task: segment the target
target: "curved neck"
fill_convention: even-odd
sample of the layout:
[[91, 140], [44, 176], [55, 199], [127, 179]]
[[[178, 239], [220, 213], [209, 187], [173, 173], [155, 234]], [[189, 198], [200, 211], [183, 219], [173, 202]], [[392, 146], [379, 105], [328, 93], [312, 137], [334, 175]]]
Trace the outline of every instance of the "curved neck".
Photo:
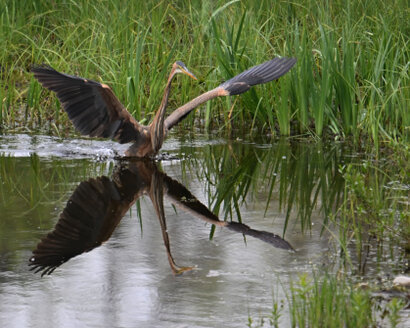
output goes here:
[[175, 75], [175, 69], [173, 68], [169, 76], [167, 83], [160, 106], [154, 118], [153, 122], [149, 126], [151, 138], [151, 142], [152, 148], [155, 153], [160, 149], [163, 143], [164, 137], [164, 124], [165, 116], [171, 85], [172, 80]]

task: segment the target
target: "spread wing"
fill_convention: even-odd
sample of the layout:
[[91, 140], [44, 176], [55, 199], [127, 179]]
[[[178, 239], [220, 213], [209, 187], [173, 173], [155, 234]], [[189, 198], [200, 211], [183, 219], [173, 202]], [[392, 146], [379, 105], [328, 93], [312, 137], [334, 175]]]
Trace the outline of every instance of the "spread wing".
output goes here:
[[129, 202], [121, 200], [120, 192], [112, 181], [103, 176], [83, 182], [78, 186], [70, 198], [57, 223], [52, 232], [42, 239], [33, 252], [33, 256], [29, 259], [29, 264], [35, 272], [42, 271], [42, 275], [46, 274], [50, 274], [59, 266], [74, 257], [84, 252], [88, 252], [94, 248], [99, 246], [108, 239], [126, 211], [129, 207]]
[[235, 95], [243, 93], [250, 89], [250, 87], [256, 85], [266, 83], [279, 78], [289, 71], [293, 67], [296, 62], [296, 58], [275, 58], [271, 60], [261, 64], [253, 67], [243, 72], [229, 80], [219, 86], [229, 92], [229, 95]]
[[276, 58], [251, 68], [237, 75], [231, 79], [223, 83], [216, 88], [203, 94], [177, 109], [165, 120], [165, 128], [168, 130], [185, 118], [191, 111], [203, 103], [219, 96], [237, 95], [248, 91], [252, 86], [269, 82], [279, 78], [290, 70], [296, 62], [296, 58], [285, 58]]
[[290, 243], [281, 237], [277, 235], [270, 232], [257, 230], [253, 229], [246, 225], [238, 222], [227, 222], [227, 228], [233, 231], [246, 235], [251, 236], [267, 243], [273, 246], [273, 247], [287, 250], [294, 251], [294, 250]]
[[104, 84], [82, 78], [61, 73], [50, 67], [35, 67], [31, 69], [35, 78], [46, 88], [55, 92], [63, 107], [77, 130], [83, 135], [95, 137], [111, 138], [121, 143], [126, 143], [137, 140], [142, 137], [144, 137], [143, 128], [129, 113], [116, 97], [110, 87]]

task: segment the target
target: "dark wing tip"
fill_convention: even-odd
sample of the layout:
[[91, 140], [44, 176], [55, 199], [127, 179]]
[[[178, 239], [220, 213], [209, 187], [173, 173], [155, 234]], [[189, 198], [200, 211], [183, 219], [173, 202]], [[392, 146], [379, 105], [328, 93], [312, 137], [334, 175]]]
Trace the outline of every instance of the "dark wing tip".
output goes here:
[[[56, 70], [50, 66], [45, 64], [40, 65], [32, 65], [30, 69], [34, 76], [39, 82], [43, 83], [43, 81], [52, 80], [55, 82], [60, 81], [58, 82], [63, 82], [68, 85], [78, 84], [84, 83], [96, 85], [102, 85], [95, 81], [82, 78], [78, 76], [66, 74]], [[47, 86], [44, 87], [48, 88]]]
[[254, 237], [271, 245], [276, 248], [285, 249], [285, 250], [294, 251], [294, 250], [290, 243], [281, 237], [275, 234], [265, 231], [261, 231], [253, 229], [246, 225], [238, 222], [228, 222], [227, 228], [236, 232], [242, 233], [242, 234]]
[[46, 64], [32, 64], [30, 67], [30, 71], [34, 73], [38, 72], [47, 71], [56, 71], [52, 67]]
[[45, 80], [47, 80], [51, 78], [62, 77], [66, 75], [64, 74], [59, 72], [50, 66], [45, 64], [40, 64], [42, 65], [32, 65], [30, 68], [30, 72], [33, 73], [34, 77], [41, 83]]
[[266, 83], [271, 81], [277, 79], [287, 73], [295, 64], [297, 60], [294, 58], [282, 57], [284, 58], [275, 58], [271, 60], [261, 64], [253, 67], [237, 75], [231, 79], [221, 84], [221, 87], [228, 91], [230, 95], [235, 95], [240, 94], [248, 90], [252, 86], [254, 85]]

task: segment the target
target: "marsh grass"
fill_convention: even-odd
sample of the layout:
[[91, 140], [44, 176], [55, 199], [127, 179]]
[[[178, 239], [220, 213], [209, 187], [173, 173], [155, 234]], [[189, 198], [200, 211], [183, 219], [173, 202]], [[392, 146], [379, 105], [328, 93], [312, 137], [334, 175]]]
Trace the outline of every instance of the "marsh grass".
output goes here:
[[346, 276], [314, 272], [313, 277], [303, 274], [290, 282], [290, 288], [285, 291], [286, 300], [274, 300], [272, 308], [272, 312], [266, 316], [262, 316], [256, 319], [249, 314], [248, 321], [248, 327], [252, 328], [265, 327], [280, 327], [284, 326], [280, 319], [285, 309], [286, 303], [290, 318], [290, 327], [327, 327], [332, 328], [347, 327], [397, 327], [400, 322], [400, 312], [405, 306], [406, 301], [399, 297], [392, 297], [381, 302], [372, 293], [372, 289], [362, 287], [351, 280]]
[[200, 78], [199, 84], [182, 77], [173, 86], [170, 109], [174, 108], [245, 69], [276, 56], [294, 56], [299, 59], [296, 67], [277, 82], [258, 87], [238, 98], [214, 100], [188, 118], [184, 125], [193, 126], [198, 118], [200, 128], [239, 127], [249, 132], [263, 131], [284, 135], [305, 133], [315, 136], [331, 135], [340, 138], [383, 140], [408, 140], [410, 127], [408, 75], [409, 44], [406, 2], [402, 0], [386, 3], [374, 0], [350, 1], [247, 1], [134, 1], [130, 2], [114, 1], [38, 2], [5, 0], [0, 4], [0, 39], [4, 50], [0, 55], [0, 123], [3, 130], [42, 130], [54, 134], [72, 132], [72, 127], [55, 98], [37, 84], [28, 72], [31, 65], [45, 63], [61, 71], [90, 78], [110, 84], [119, 98], [137, 119], [148, 123], [159, 104], [167, 75], [174, 60], [183, 60]]
[[291, 327], [367, 327], [386, 326], [388, 322], [392, 328], [397, 326], [400, 320], [398, 313], [405, 305], [405, 300], [398, 298], [394, 298], [382, 304], [377, 301], [372, 295], [370, 290], [361, 288], [357, 286], [346, 277], [327, 274], [319, 274], [309, 278], [305, 275], [300, 276], [296, 283], [292, 283], [287, 297], [289, 298], [289, 309], [291, 317]]
[[335, 277], [328, 275], [321, 276], [321, 279], [315, 277], [311, 281], [306, 275], [302, 275], [297, 283], [291, 285], [289, 298], [291, 303], [290, 308], [292, 327], [369, 327], [375, 324], [372, 309], [372, 303], [369, 291], [356, 290], [346, 280], [340, 280]]

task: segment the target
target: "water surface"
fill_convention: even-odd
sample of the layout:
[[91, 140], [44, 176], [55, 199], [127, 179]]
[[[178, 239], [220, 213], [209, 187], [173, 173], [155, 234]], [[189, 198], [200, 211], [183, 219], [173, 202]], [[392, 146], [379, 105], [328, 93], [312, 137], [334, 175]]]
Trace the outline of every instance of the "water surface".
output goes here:
[[[336, 229], [328, 220], [343, 198], [344, 182], [339, 169], [347, 163], [360, 160], [358, 155], [342, 144], [327, 145], [290, 142], [286, 140], [277, 142], [210, 139], [205, 136], [191, 140], [186, 137], [168, 139], [163, 148], [164, 160], [153, 163], [136, 163], [118, 160], [116, 156], [125, 148], [115, 143], [82, 139], [62, 139], [43, 136], [12, 135], [0, 137], [0, 226], [0, 326], [8, 327], [245, 327], [249, 317], [267, 316], [272, 310], [272, 301], [285, 300], [290, 279], [304, 272], [310, 275], [313, 269], [327, 269], [337, 264], [337, 247], [333, 237]], [[87, 229], [66, 241], [44, 241], [62, 217], [61, 213], [78, 221], [87, 215], [95, 221], [82, 221]], [[366, 264], [360, 266], [361, 275], [393, 274], [397, 267], [369, 252], [366, 256]], [[89, 214], [65, 210], [81, 184], [85, 189], [81, 203], [90, 198], [89, 206], [83, 206]], [[101, 209], [92, 199], [102, 197], [107, 208]], [[285, 306], [280, 320], [283, 325], [289, 326]], [[44, 246], [43, 258], [34, 251]], [[40, 271], [35, 274], [30, 263]]]

